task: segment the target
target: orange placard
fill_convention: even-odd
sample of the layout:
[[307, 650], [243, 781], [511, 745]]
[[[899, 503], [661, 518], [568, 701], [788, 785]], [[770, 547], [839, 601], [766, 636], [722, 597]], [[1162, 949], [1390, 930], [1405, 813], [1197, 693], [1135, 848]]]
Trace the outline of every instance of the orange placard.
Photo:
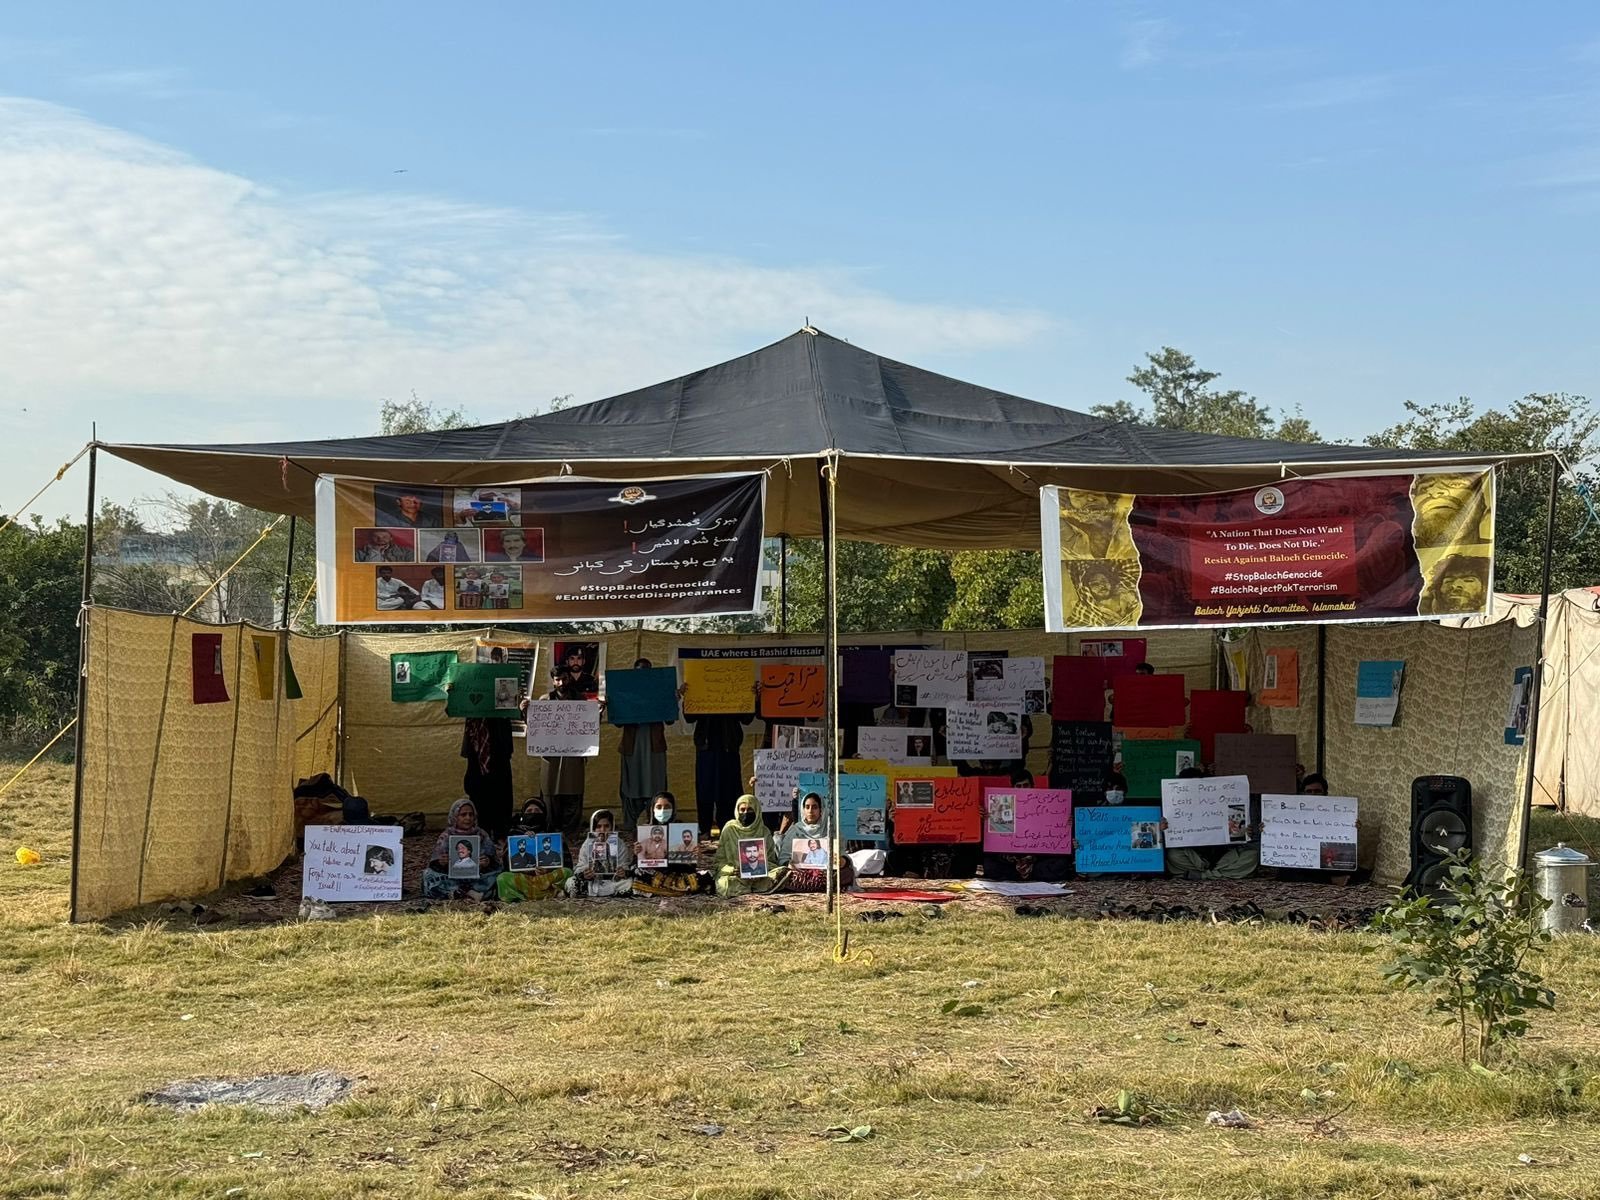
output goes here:
[[1299, 675], [1297, 650], [1286, 648], [1270, 648], [1265, 651], [1263, 686], [1257, 694], [1257, 703], [1264, 707], [1299, 708]]
[[819, 718], [825, 715], [826, 672], [823, 665], [777, 664], [762, 664], [760, 669], [761, 695], [761, 717], [774, 719], [793, 718]]
[[931, 785], [931, 804], [919, 805], [896, 803], [894, 810], [893, 841], [897, 844], [945, 844], [978, 843], [982, 841], [982, 780], [976, 777], [954, 778], [934, 778], [926, 781]]

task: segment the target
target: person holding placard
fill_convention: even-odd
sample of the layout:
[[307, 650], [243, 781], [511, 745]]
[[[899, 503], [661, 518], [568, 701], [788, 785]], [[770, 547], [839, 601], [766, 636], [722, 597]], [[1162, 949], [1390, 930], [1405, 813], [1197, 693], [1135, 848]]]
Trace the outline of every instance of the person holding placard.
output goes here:
[[[649, 816], [654, 825], [668, 829], [667, 862], [665, 866], [649, 868], [635, 866], [633, 890], [636, 894], [667, 896], [692, 894], [711, 891], [711, 876], [698, 869], [695, 857], [698, 845], [693, 824], [678, 822], [675, 797], [669, 792], [663, 791], [653, 797]], [[636, 860], [643, 856], [635, 846]]]
[[755, 717], [755, 704], [746, 714], [692, 714], [687, 717], [693, 727], [693, 738], [696, 751], [696, 797], [701, 834], [709, 834], [712, 828], [726, 822], [733, 812], [740, 787], [740, 753], [745, 728]]
[[[982, 856], [984, 880], [1016, 882], [1057, 883], [1072, 877], [1072, 858], [1065, 854], [1025, 854], [995, 853], [986, 850]], [[1009, 814], [990, 809], [986, 807], [985, 817], [986, 827], [1001, 832], [1011, 833], [1010, 822], [1001, 823], [1004, 818], [1016, 819], [1014, 807]], [[1011, 774], [1011, 787], [1018, 790], [1033, 789], [1035, 784], [1032, 774], [1025, 770], [1013, 770]], [[1062, 829], [1068, 829], [1071, 816], [1064, 819]], [[995, 797], [996, 802], [1011, 797]]]
[[[828, 856], [831, 852], [831, 831], [830, 814], [818, 792], [807, 792], [801, 800], [797, 819], [786, 827], [778, 839], [779, 861], [790, 868], [780, 890], [787, 892], [823, 892], [827, 890]], [[853, 883], [853, 866], [846, 856], [840, 863], [840, 890], [848, 889]], [[821, 862], [813, 861], [817, 854], [810, 848], [813, 842], [821, 846]]]
[[[436, 899], [468, 898], [481, 900], [495, 894], [500, 868], [493, 835], [480, 825], [476, 807], [470, 798], [462, 797], [452, 804], [444, 829], [436, 840], [433, 854], [424, 872], [422, 888], [424, 897]], [[476, 878], [452, 878], [451, 870], [459, 842], [467, 838], [476, 838], [479, 853]]]
[[497, 837], [504, 836], [510, 829], [513, 805], [514, 784], [512, 774], [513, 733], [510, 719], [498, 717], [466, 717], [464, 723], [460, 755], [466, 762], [463, 780], [463, 790], [473, 803], [479, 822]]
[[[731, 819], [723, 823], [713, 866], [716, 894], [728, 898], [751, 893], [771, 892], [781, 886], [787, 874], [787, 869], [775, 866], [779, 860], [777, 846], [772, 833], [763, 820], [760, 806], [753, 794], [743, 794], [736, 800]], [[769, 866], [769, 874], [756, 877], [741, 872], [741, 842], [758, 842], [764, 849], [764, 860]]]
[[[577, 844], [582, 834], [582, 820], [587, 758], [580, 756], [544, 756], [543, 794], [549, 806], [549, 818], [554, 831], [562, 833], [567, 846]], [[564, 669], [552, 675], [553, 690], [544, 697], [542, 702], [584, 701], [589, 698], [588, 679], [581, 672], [573, 673]], [[602, 716], [605, 704], [600, 701]]]
[[[1244, 811], [1230, 812], [1227, 817], [1229, 844], [1169, 848], [1165, 850], [1167, 873], [1190, 881], [1209, 880], [1241, 880], [1255, 875], [1260, 866], [1259, 836], [1261, 825], [1260, 796], [1250, 795]], [[1205, 771], [1197, 767], [1189, 767], [1178, 773], [1177, 779], [1206, 778]], [[1168, 823], [1164, 817], [1159, 824], [1164, 832]]]
[[[620, 726], [619, 754], [620, 758], [619, 796], [622, 810], [622, 826], [624, 830], [635, 828], [639, 824], [653, 797], [667, 789], [667, 757], [666, 722], [655, 721], [643, 724], [627, 724]], [[653, 665], [649, 659], [640, 658], [633, 663], [633, 670], [651, 670]]]
[[569, 896], [600, 898], [626, 896], [633, 890], [630, 875], [633, 863], [631, 847], [615, 832], [613, 815], [608, 809], [599, 809], [591, 817], [589, 835], [583, 843], [575, 860], [572, 876], [565, 885]]

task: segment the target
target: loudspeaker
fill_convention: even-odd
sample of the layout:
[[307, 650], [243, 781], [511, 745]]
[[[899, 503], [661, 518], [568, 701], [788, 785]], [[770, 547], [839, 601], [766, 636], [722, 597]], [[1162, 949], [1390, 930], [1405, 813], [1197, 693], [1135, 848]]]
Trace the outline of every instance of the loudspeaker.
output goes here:
[[1411, 797], [1411, 819], [1410, 868], [1405, 885], [1420, 893], [1437, 890], [1444, 877], [1450, 856], [1472, 848], [1471, 784], [1465, 778], [1451, 776], [1427, 776], [1414, 779]]

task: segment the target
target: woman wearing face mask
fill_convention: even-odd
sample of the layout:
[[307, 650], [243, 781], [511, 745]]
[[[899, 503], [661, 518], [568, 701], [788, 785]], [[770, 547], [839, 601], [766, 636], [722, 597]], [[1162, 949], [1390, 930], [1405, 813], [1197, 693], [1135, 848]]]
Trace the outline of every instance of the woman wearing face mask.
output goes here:
[[[698, 869], [697, 857], [698, 841], [692, 822], [679, 823], [673, 793], [662, 790], [653, 797], [648, 814], [650, 824], [668, 828], [668, 864], [663, 867], [636, 867], [632, 890], [637, 894], [669, 896], [712, 891], [711, 875]], [[691, 833], [689, 844], [684, 844], [684, 833]], [[634, 848], [636, 859], [640, 857], [638, 844]]]
[[[780, 866], [777, 846], [772, 833], [763, 820], [760, 806], [752, 794], [744, 794], [735, 801], [733, 818], [723, 824], [714, 861], [715, 889], [719, 896], [734, 897], [755, 892], [770, 892], [780, 887], [787, 875], [787, 869]], [[749, 877], [741, 875], [741, 862], [749, 860], [741, 852], [741, 843], [762, 842], [768, 874], [761, 876]]]

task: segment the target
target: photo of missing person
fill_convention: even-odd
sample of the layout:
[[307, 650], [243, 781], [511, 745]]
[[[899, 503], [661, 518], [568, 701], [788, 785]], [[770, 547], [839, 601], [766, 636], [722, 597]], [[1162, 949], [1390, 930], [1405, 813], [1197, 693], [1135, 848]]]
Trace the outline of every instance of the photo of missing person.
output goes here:
[[908, 808], [932, 808], [933, 802], [934, 784], [930, 781], [896, 780], [895, 785], [895, 802], [897, 807]]
[[464, 610], [474, 610], [483, 608], [483, 589], [487, 582], [485, 569], [472, 567], [457, 567], [455, 571], [455, 590], [457, 607]]
[[452, 507], [453, 523], [457, 526], [487, 527], [496, 526], [501, 527], [515, 525], [520, 522], [521, 492], [520, 488], [455, 488]]
[[536, 838], [530, 835], [513, 835], [507, 838], [508, 868], [515, 872], [523, 872], [532, 871], [538, 868], [535, 846]]
[[637, 826], [638, 856], [638, 865], [645, 867], [659, 867], [667, 865], [669, 858], [668, 829], [663, 825]]
[[1045, 689], [1030, 689], [1024, 692], [1024, 711], [1030, 715], [1045, 713], [1047, 701]]
[[487, 529], [482, 532], [484, 560], [491, 562], [524, 562], [541, 563], [545, 561], [544, 529], [539, 527], [525, 528]]
[[375, 577], [375, 608], [380, 611], [400, 611], [414, 609], [421, 599], [420, 586], [414, 585], [392, 567], [386, 565], [377, 567]]
[[481, 873], [479, 858], [479, 837], [475, 835], [451, 836], [449, 843], [450, 850], [449, 877], [453, 879], [478, 879]]
[[374, 528], [358, 528], [353, 531], [354, 552], [353, 560], [358, 563], [410, 563], [415, 561], [415, 547], [416, 531], [408, 529]]
[[414, 608], [436, 611], [445, 610], [447, 593], [445, 568], [441, 566], [429, 568], [429, 577], [421, 583], [420, 598]]
[[496, 709], [514, 709], [519, 707], [521, 696], [520, 678], [516, 676], [495, 678], [494, 701]]
[[862, 808], [857, 810], [856, 817], [856, 836], [861, 837], [881, 837], [885, 831], [885, 819], [884, 810], [875, 808]]
[[986, 722], [989, 733], [999, 735], [1012, 736], [1018, 734], [1018, 723], [1013, 714], [1002, 711], [992, 711], [987, 714]]
[[590, 641], [557, 641], [552, 644], [552, 682], [554, 689], [571, 699], [599, 699], [600, 674], [604, 668], [602, 643]]
[[1062, 612], [1068, 625], [1085, 628], [1134, 626], [1142, 613], [1142, 601], [1138, 588], [1139, 564], [1137, 559], [1066, 559], [1064, 551]]
[[973, 657], [971, 661], [971, 675], [974, 680], [1002, 680], [1004, 676], [1005, 663], [1004, 659], [989, 657], [981, 658]]
[[825, 841], [817, 838], [802, 839], [796, 838], [792, 844], [790, 865], [823, 868], [829, 866], [829, 850]]
[[1131, 826], [1130, 848], [1134, 850], [1151, 850], [1159, 847], [1159, 824], [1155, 822], [1133, 822]]
[[930, 760], [933, 752], [931, 738], [927, 735], [909, 735], [906, 740], [906, 758], [911, 759], [926, 759]]
[[1414, 476], [1411, 491], [1412, 504], [1415, 514], [1413, 529], [1415, 544], [1419, 549], [1453, 545], [1472, 546], [1486, 544], [1492, 540], [1491, 533], [1487, 478], [1478, 474], [1421, 473]]
[[902, 708], [910, 708], [917, 707], [918, 690], [915, 684], [900, 684], [895, 686], [895, 706]]
[[465, 609], [494, 610], [521, 610], [524, 606], [522, 567], [508, 566], [504, 567], [456, 567], [456, 587], [458, 607]]
[[668, 856], [669, 862], [682, 863], [694, 863], [698, 846], [698, 826], [693, 823], [674, 823], [669, 826], [668, 835], [669, 852]]
[[368, 845], [365, 850], [363, 874], [370, 876], [380, 876], [389, 874], [395, 866], [395, 854], [390, 847], [382, 845]]
[[1319, 855], [1321, 869], [1332, 871], [1349, 872], [1357, 869], [1357, 843], [1339, 842], [1322, 842]]
[[1016, 796], [1008, 794], [993, 794], [987, 797], [987, 828], [990, 833], [1005, 835], [1015, 834], [1015, 818]]
[[1424, 570], [1425, 581], [1417, 611], [1423, 615], [1466, 615], [1484, 611], [1489, 597], [1491, 561], [1487, 554], [1450, 553], [1444, 556], [1430, 568]]
[[418, 547], [421, 561], [437, 563], [478, 562], [482, 559], [481, 534], [477, 529], [429, 529], [417, 531]]
[[820, 748], [822, 744], [822, 730], [817, 727], [794, 725], [773, 725], [772, 730], [772, 748], [782, 749]]
[[374, 486], [374, 524], [380, 526], [416, 529], [442, 526], [444, 522], [443, 491], [438, 488], [420, 487], [407, 484], [379, 484]]
[[745, 879], [765, 878], [769, 873], [765, 841], [761, 839], [741, 839], [738, 843], [739, 865], [740, 878]]
[[1230, 843], [1242, 843], [1249, 841], [1247, 805], [1241, 804], [1230, 804], [1228, 808], [1228, 831]]
[[1195, 752], [1191, 750], [1175, 751], [1175, 774], [1194, 768], [1196, 764]]
[[1135, 552], [1128, 520], [1133, 500], [1131, 495], [1062, 488], [1059, 494], [1061, 553], [1064, 560], [1132, 558]]
[[563, 864], [563, 843], [562, 834], [537, 834], [536, 843], [536, 863], [539, 868], [560, 868]]

